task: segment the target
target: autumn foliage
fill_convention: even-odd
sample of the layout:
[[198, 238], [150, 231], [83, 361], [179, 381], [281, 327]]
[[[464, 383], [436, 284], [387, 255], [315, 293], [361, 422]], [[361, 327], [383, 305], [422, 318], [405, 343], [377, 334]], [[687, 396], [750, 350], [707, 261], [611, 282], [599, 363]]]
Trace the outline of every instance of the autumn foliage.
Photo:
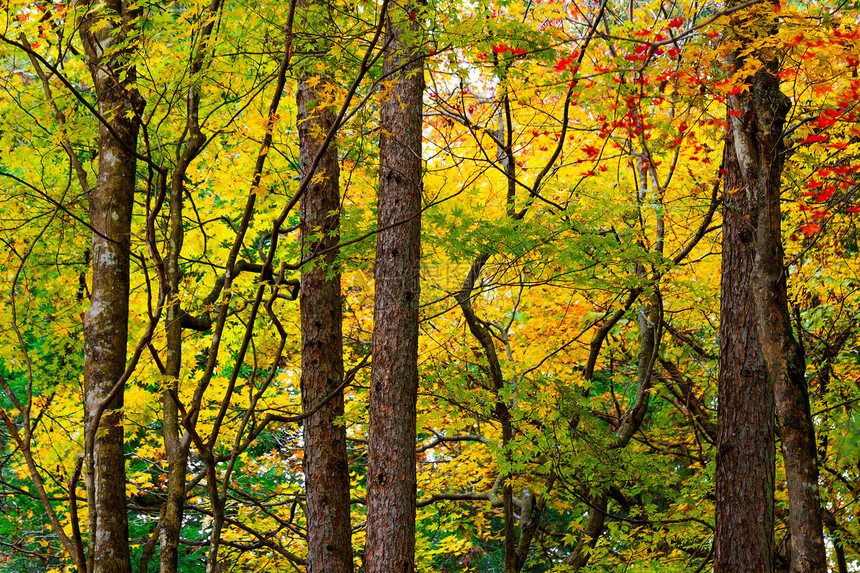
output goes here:
[[[128, 343], [116, 424], [123, 427], [128, 548], [133, 571], [167, 571], [159, 537], [170, 498], [181, 507], [173, 571], [304, 571], [308, 552], [304, 422], [314, 401], [302, 395], [301, 276], [341, 280], [342, 412], [335, 423], [346, 431], [353, 563], [364, 568], [374, 304], [377, 292], [397, 292], [399, 275], [376, 285], [377, 235], [413, 227], [400, 220], [377, 225], [382, 138], [397, 139], [380, 121], [380, 109], [394, 110], [403, 77], [424, 74], [420, 212], [406, 218], [420, 224], [417, 372], [415, 571], [705, 571], [714, 564], [721, 258], [725, 197], [747, 191], [726, 185], [724, 146], [733, 121], [748, 121], [747, 96], [762, 72], [774, 77], [789, 106], [782, 131], [780, 220], [790, 326], [805, 356], [805, 388], [814, 429], [827, 560], [840, 573], [860, 558], [858, 363], [860, 268], [860, 15], [850, 2], [642, 2], [555, 0], [415, 3], [409, 10], [387, 1], [245, 4], [221, 0], [133, 4], [124, 19], [101, 4], [15, 1], [0, 14], [0, 239], [0, 571], [73, 571], [93, 559], [86, 431], [83, 314], [91, 311], [98, 238], [90, 208], [114, 118], [138, 124], [132, 216], [129, 236]], [[340, 205], [309, 226], [299, 217], [303, 195], [328, 183], [299, 145], [300, 132], [337, 150]], [[139, 105], [106, 111], [80, 33], [85, 21], [94, 35], [123, 24], [128, 33], [101, 39], [99, 58], [112, 58], [111, 79], [140, 95]], [[777, 427], [773, 540], [775, 571], [788, 565], [789, 498]], [[386, 16], [401, 28], [407, 74], [384, 66]], [[295, 101], [299, 82], [314, 98], [300, 114]], [[319, 109], [326, 122], [307, 122], [307, 109]]]

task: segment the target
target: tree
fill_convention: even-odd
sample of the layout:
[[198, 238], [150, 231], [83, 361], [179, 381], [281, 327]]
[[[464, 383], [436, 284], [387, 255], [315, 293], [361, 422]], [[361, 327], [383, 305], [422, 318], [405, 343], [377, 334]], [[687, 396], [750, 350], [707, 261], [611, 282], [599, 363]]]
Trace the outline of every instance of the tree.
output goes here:
[[[333, 80], [318, 63], [298, 79], [297, 100], [301, 175], [310, 182], [301, 200], [301, 225], [302, 261], [308, 261], [301, 274], [302, 378], [301, 386], [304, 436], [304, 472], [306, 481], [308, 545], [307, 570], [314, 573], [347, 573], [353, 570], [353, 561], [350, 520], [350, 481], [345, 428], [338, 420], [344, 413], [343, 382], [344, 378], [342, 326], [341, 282], [337, 259], [340, 202], [339, 187], [339, 166], [337, 146], [325, 137], [336, 129], [335, 117], [326, 96]], [[331, 33], [326, 23], [332, 14], [332, 7], [300, 2], [301, 31], [324, 42]]]
[[[735, 187], [728, 189], [744, 196], [737, 204], [727, 202], [727, 209], [737, 208], [738, 217], [730, 217], [740, 228], [731, 237], [746, 254], [739, 257], [737, 276], [729, 278], [728, 288], [742, 290], [740, 301], [749, 301], [745, 294], [751, 291], [756, 325], [757, 345], [748, 326], [735, 340], [747, 340], [747, 349], [760, 346], [762, 359], [737, 357], [728, 367], [751, 381], [751, 389], [743, 391], [746, 400], [757, 400], [755, 411], [739, 421], [742, 428], [725, 431], [736, 435], [757, 430], [762, 432], [751, 440], [761, 440], [761, 445], [742, 443], [735, 446], [751, 448], [750, 460], [728, 471], [750, 471], [761, 476], [751, 490], [751, 502], [759, 509], [743, 519], [756, 539], [753, 561], [769, 569], [771, 528], [770, 505], [770, 392], [774, 394], [788, 485], [791, 531], [791, 572], [826, 571], [814, 430], [810, 410], [803, 352], [792, 331], [787, 299], [787, 282], [782, 243], [780, 198], [782, 193], [781, 179], [786, 151], [783, 133], [791, 102], [779, 89], [777, 57], [766, 52], [758, 65], [749, 66], [750, 57], [737, 50], [733, 55], [735, 70], [754, 68], [755, 72], [748, 80], [749, 89], [731, 96], [729, 101], [731, 133], [726, 168]], [[735, 20], [732, 31], [741, 42], [755, 41], [757, 36], [770, 34], [775, 25], [767, 14], [759, 12], [742, 16]], [[734, 510], [747, 515], [750, 506], [738, 505]], [[743, 405], [732, 399], [725, 407]], [[724, 305], [731, 305], [735, 299], [726, 297]], [[739, 413], [733, 412], [726, 417], [727, 422]], [[763, 363], [766, 377], [760, 376]], [[743, 309], [748, 312], [750, 304], [744, 304]], [[745, 322], [749, 317], [736, 317]]]
[[131, 570], [128, 547], [128, 527], [126, 511], [123, 409], [123, 396], [126, 379], [131, 222], [136, 182], [137, 141], [140, 118], [144, 104], [135, 87], [136, 69], [130, 63], [133, 55], [126, 44], [139, 13], [120, 2], [107, 2], [101, 10], [91, 7], [80, 22], [81, 36], [98, 101], [100, 120], [98, 145], [99, 167], [95, 185], [88, 190], [89, 220], [92, 227], [92, 294], [89, 308], [83, 316], [83, 330], [85, 341], [85, 461], [92, 549], [90, 569], [95, 573], [125, 573]]
[[367, 573], [415, 570], [416, 471], [415, 466], [416, 406], [418, 386], [418, 314], [420, 298], [419, 280], [422, 195], [422, 135], [424, 78], [419, 21], [420, 6], [393, 4], [385, 14], [386, 43], [382, 75], [388, 79], [380, 106], [379, 174], [372, 369], [368, 409], [367, 538], [364, 559]]
[[[732, 445], [769, 429], [786, 452], [782, 421], [772, 422], [768, 390], [780, 365], [749, 351], [746, 374], [738, 354], [767, 340], [803, 350], [829, 564], [844, 571], [858, 554], [857, 428], [858, 201], [857, 56], [860, 40], [855, 12], [819, 3], [745, 4], [622, 2], [573, 2], [388, 4], [384, 2], [252, 5], [224, 1], [147, 4], [103, 58], [116, 63], [116, 78], [147, 99], [138, 116], [134, 202], [127, 236], [129, 263], [122, 419], [128, 536], [122, 542], [133, 570], [193, 573], [222, 570], [319, 570], [324, 567], [422, 571], [693, 570], [786, 567], [798, 537], [787, 534], [796, 500], [783, 471], [793, 463], [776, 448]], [[0, 178], [0, 293], [0, 571], [52, 571], [76, 563], [82, 571], [91, 552], [84, 462], [83, 314], [92, 304], [93, 232], [87, 193], [99, 174], [98, 131], [115, 117], [101, 113], [75, 9], [16, 0], [0, 15]], [[758, 240], [761, 205], [738, 188], [772, 193], [780, 170], [779, 229]], [[746, 183], [741, 148], [750, 131], [785, 150], [766, 146], [752, 154], [770, 186]], [[784, 255], [784, 299], [756, 300]], [[777, 89], [791, 98], [791, 109], [754, 107]], [[340, 542], [319, 541], [319, 533], [336, 522]], [[732, 518], [746, 534], [724, 537]], [[783, 336], [787, 308], [795, 346]], [[785, 255], [760, 249], [780, 243]]]
[[739, 178], [739, 167], [730, 131], [724, 153], [722, 271], [720, 320], [720, 370], [715, 502], [716, 533], [714, 571], [738, 571], [748, 567], [765, 572], [773, 570], [775, 555], [773, 533], [773, 494], [775, 483], [775, 460], [773, 388], [768, 379], [759, 341], [752, 286], [755, 266], [755, 247], [753, 233], [749, 225], [750, 200]]

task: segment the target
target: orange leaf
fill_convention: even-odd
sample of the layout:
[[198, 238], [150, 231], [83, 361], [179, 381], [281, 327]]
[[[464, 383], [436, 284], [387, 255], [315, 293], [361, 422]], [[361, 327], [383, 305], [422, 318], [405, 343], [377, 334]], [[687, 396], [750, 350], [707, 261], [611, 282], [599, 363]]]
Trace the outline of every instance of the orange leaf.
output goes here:
[[808, 237], [813, 235], [821, 231], [821, 226], [815, 223], [809, 223], [798, 228], [804, 235]]

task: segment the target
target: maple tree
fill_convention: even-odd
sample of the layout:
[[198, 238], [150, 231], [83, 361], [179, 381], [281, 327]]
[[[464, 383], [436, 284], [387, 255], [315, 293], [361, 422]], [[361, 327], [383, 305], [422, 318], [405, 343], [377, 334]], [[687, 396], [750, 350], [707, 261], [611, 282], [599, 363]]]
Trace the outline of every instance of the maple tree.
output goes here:
[[3, 11], [0, 158], [3, 242], [0, 366], [0, 489], [0, 571], [417, 570], [588, 571], [734, 570], [757, 562], [762, 570], [849, 571], [858, 554], [857, 398], [857, 102], [860, 22], [853, 6], [811, 2], [617, 2], [605, 0], [460, 3], [298, 2], [253, 6], [222, 1], [127, 4], [51, 4], [21, 0]]

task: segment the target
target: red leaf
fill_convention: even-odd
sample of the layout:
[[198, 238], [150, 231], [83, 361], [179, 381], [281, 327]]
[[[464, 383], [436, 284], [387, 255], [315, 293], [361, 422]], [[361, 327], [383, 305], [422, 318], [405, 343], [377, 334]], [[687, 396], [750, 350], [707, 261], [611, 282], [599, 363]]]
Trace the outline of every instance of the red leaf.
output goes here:
[[835, 119], [831, 117], [820, 116], [817, 120], [811, 124], [815, 126], [823, 129], [831, 126], [837, 123]]
[[594, 158], [598, 156], [601, 150], [597, 147], [589, 144], [587, 144], [582, 147], [582, 149], [590, 158]]
[[706, 34], [706, 36], [712, 39], [716, 39], [720, 36], [720, 32], [716, 30]]
[[739, 117], [742, 116], [742, 112], [738, 110], [730, 110], [726, 113], [728, 113], [728, 115]]
[[514, 55], [521, 55], [527, 53], [528, 51], [527, 49], [517, 48], [512, 48], [511, 51]]
[[821, 231], [820, 225], [813, 223], [809, 223], [798, 228], [804, 235], [808, 237], [813, 235]]
[[848, 206], [846, 210], [847, 212], [857, 214], [855, 213], [860, 213], [860, 206]]
[[795, 46], [799, 44], [800, 42], [804, 40], [804, 36], [802, 33], [797, 35], [787, 42], [786, 43], [785, 45], [790, 48]]
[[556, 71], [561, 72], [565, 71], [571, 63], [573, 63], [578, 56], [578, 52], [574, 51], [572, 54], [565, 58], [559, 59], [554, 68]]
[[508, 52], [508, 47], [501, 43], [500, 44], [491, 46], [493, 52], [497, 54], [501, 54], [506, 52], [507, 50]]
[[729, 95], [736, 95], [740, 94], [743, 90], [744, 86], [740, 85], [742, 86], [737, 86], [733, 88], [726, 93]]
[[824, 202], [828, 200], [835, 192], [835, 188], [831, 186], [827, 187], [822, 192], [815, 197], [816, 201], [820, 202]]
[[683, 26], [684, 19], [679, 17], [680, 18], [675, 18], [669, 21], [669, 22], [667, 27], [671, 29], [674, 28], [679, 28]]
[[816, 135], [810, 135], [804, 139], [799, 141], [798, 143], [810, 143], [823, 142], [827, 140], [828, 136], [820, 134]]

